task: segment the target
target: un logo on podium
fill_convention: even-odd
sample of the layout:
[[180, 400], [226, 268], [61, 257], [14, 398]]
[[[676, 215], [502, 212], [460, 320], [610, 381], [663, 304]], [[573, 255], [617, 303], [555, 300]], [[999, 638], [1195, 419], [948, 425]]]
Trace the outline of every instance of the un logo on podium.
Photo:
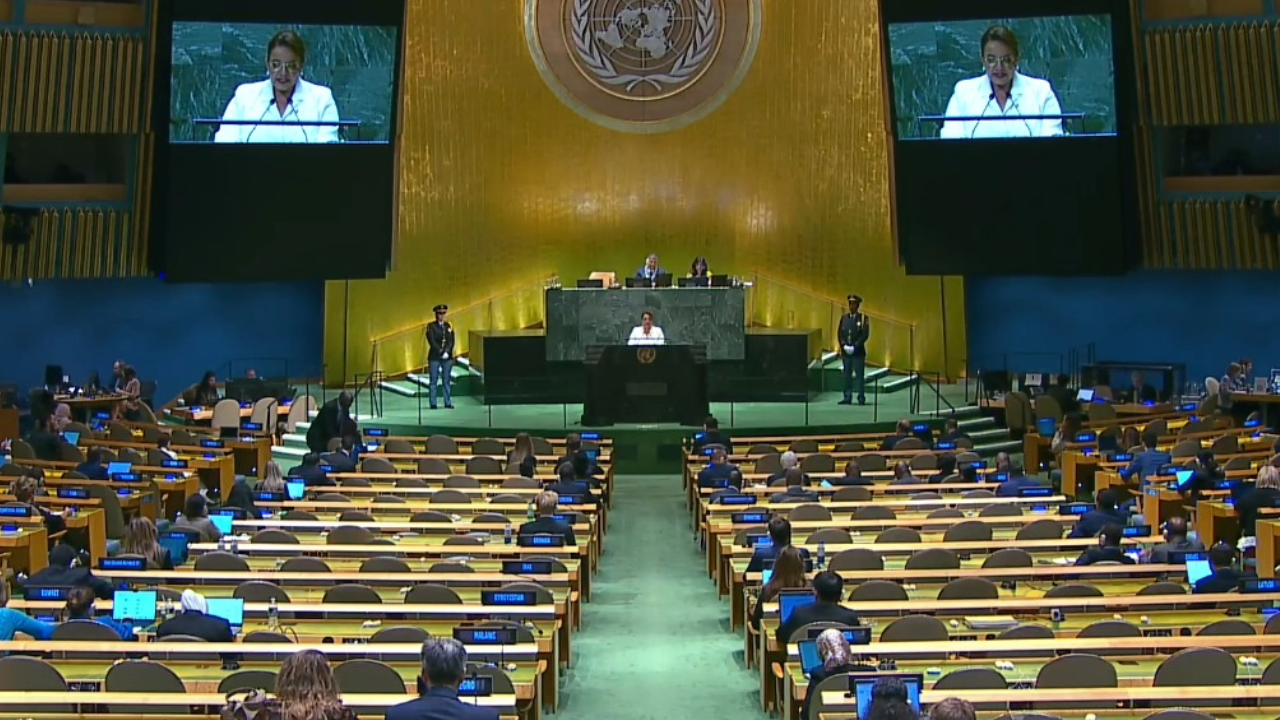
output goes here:
[[525, 0], [526, 39], [540, 74], [561, 100], [588, 119], [616, 130], [641, 133], [662, 132], [687, 125], [711, 113], [731, 95], [750, 68], [759, 42], [762, 0]]
[[636, 353], [638, 362], [642, 364], [651, 364], [656, 361], [657, 356], [657, 352], [656, 348], [650, 347], [639, 347]]

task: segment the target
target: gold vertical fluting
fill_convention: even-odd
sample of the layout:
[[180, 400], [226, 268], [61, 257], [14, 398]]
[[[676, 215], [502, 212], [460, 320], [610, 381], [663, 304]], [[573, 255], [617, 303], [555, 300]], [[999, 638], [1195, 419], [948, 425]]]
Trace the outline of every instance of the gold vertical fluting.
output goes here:
[[[869, 0], [766, 0], [759, 50], [742, 84], [718, 110], [687, 128], [651, 135], [618, 133], [585, 120], [559, 100], [537, 72], [524, 38], [521, 0], [436, 0], [408, 4], [399, 156], [399, 232], [395, 267], [385, 280], [350, 282], [350, 303], [333, 301], [346, 293], [346, 284], [330, 284], [326, 329], [326, 361], [334, 371], [363, 372], [372, 366], [370, 339], [421, 323], [438, 301], [462, 308], [558, 272], [567, 282], [599, 268], [632, 274], [649, 251], [659, 253], [663, 265], [682, 274], [695, 255], [707, 256], [714, 272], [744, 275], [762, 271], [832, 299], [857, 291], [877, 313], [917, 324], [915, 351], [922, 369], [955, 370], [965, 354], [962, 283], [946, 280], [946, 352], [939, 278], [907, 277], [898, 263], [890, 227], [890, 174], [878, 4]], [[510, 306], [495, 310], [505, 328], [542, 317], [540, 296], [515, 292]], [[782, 306], [758, 308], [760, 316], [785, 317]]]

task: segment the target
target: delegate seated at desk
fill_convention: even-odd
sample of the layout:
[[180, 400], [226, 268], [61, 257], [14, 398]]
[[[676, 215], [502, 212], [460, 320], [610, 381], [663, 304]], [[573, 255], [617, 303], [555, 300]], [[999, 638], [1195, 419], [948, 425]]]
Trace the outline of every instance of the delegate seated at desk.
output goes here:
[[1172, 462], [1172, 456], [1166, 451], [1158, 449], [1159, 436], [1155, 433], [1147, 432], [1142, 435], [1143, 450], [1136, 454], [1128, 467], [1120, 471], [1120, 476], [1126, 480], [1137, 477], [1142, 483]]
[[554, 518], [559, 505], [559, 496], [557, 492], [547, 490], [539, 494], [535, 501], [537, 513], [537, 518], [521, 525], [518, 531], [518, 537], [523, 538], [542, 534], [563, 536], [565, 545], [573, 546], [577, 545], [573, 529], [569, 524]]
[[104, 464], [104, 454], [100, 448], [93, 448], [88, 451], [85, 462], [78, 464], [74, 471], [84, 475], [87, 480], [108, 481], [110, 478], [106, 467]]
[[1259, 512], [1263, 508], [1275, 507], [1280, 498], [1280, 469], [1268, 464], [1260, 469], [1253, 489], [1244, 493], [1234, 505], [1240, 521], [1240, 533], [1242, 537], [1256, 536], [1256, 524]]
[[419, 697], [387, 709], [386, 720], [497, 720], [499, 716], [497, 709], [478, 707], [462, 701], [458, 698], [458, 690], [468, 673], [466, 650], [462, 643], [452, 638], [433, 638], [426, 639], [422, 646], [421, 655], [422, 671], [418, 681]]
[[27, 588], [38, 587], [64, 586], [75, 587], [83, 586], [92, 589], [98, 599], [111, 599], [114, 593], [114, 588], [111, 582], [94, 576], [89, 568], [77, 565], [78, 553], [71, 545], [61, 544], [50, 551], [48, 556], [49, 566], [29, 576], [21, 585], [25, 593]]
[[288, 472], [288, 477], [300, 479], [304, 481], [306, 487], [329, 487], [336, 486], [335, 482], [330, 478], [320, 464], [320, 455], [309, 452], [303, 456], [301, 465], [291, 468]]
[[1009, 479], [1001, 483], [995, 492], [998, 497], [1020, 497], [1022, 489], [1026, 488], [1043, 487], [1044, 485], [1038, 479], [1026, 476], [1020, 463], [1010, 461], [1007, 472]]
[[1251, 574], [1241, 572], [1235, 568], [1236, 550], [1231, 546], [1224, 543], [1219, 543], [1209, 550], [1209, 560], [1213, 567], [1213, 573], [1195, 583], [1191, 590], [1195, 594], [1229, 593], [1238, 591], [1240, 580], [1255, 577]]
[[642, 312], [641, 324], [633, 329], [628, 340], [628, 345], [632, 346], [665, 345], [665, 339], [662, 329], [654, 324], [654, 315], [649, 311]]
[[850, 627], [858, 626], [860, 622], [859, 616], [852, 610], [841, 605], [844, 583], [843, 579], [838, 573], [831, 571], [824, 571], [817, 574], [812, 581], [813, 590], [817, 601], [811, 604], [795, 608], [788, 619], [778, 627], [775, 636], [779, 645], [783, 646], [792, 640], [792, 636], [798, 629], [815, 622], [828, 622]]
[[67, 622], [92, 622], [108, 628], [115, 632], [121, 641], [134, 641], [138, 640], [133, 627], [117, 622], [112, 617], [101, 617], [97, 615], [94, 593], [92, 589], [85, 587], [76, 587], [71, 589], [68, 595], [65, 608]]
[[1154, 403], [1158, 401], [1159, 394], [1156, 388], [1146, 383], [1142, 371], [1133, 371], [1131, 374], [1132, 387], [1128, 394], [1130, 401], [1134, 403]]
[[[767, 529], [771, 542], [768, 546], [762, 547], [758, 545], [753, 549], [753, 553], [745, 572], [750, 573], [758, 573], [763, 571], [766, 561], [775, 560], [782, 549], [791, 546], [792, 536], [792, 530], [790, 522], [786, 518], [774, 516], [767, 524]], [[809, 551], [805, 548], [798, 548], [807, 563], [810, 556]]]
[[[808, 688], [816, 688], [824, 680], [831, 677], [853, 673], [865, 673], [878, 672], [875, 666], [854, 662], [850, 645], [842, 632], [834, 628], [829, 628], [822, 631], [816, 641], [819, 657], [823, 661], [823, 665], [812, 672], [808, 679]], [[810, 708], [816, 693], [808, 692], [805, 698], [800, 717], [806, 720], [811, 717]]]
[[819, 502], [819, 495], [815, 492], [806, 489], [807, 478], [799, 467], [792, 467], [785, 471], [785, 488], [783, 492], [775, 494], [770, 501], [771, 504], [788, 504], [815, 503]]
[[698, 479], [698, 485], [700, 489], [720, 488], [726, 487], [732, 474], [738, 468], [727, 461], [727, 456], [724, 449], [717, 447], [711, 456], [708, 465], [699, 472]]
[[1171, 553], [1200, 552], [1206, 551], [1204, 545], [1198, 538], [1193, 540], [1188, 537], [1189, 530], [1186, 518], [1179, 516], [1169, 517], [1164, 524], [1163, 531], [1165, 542], [1157, 545], [1152, 550], [1149, 561], [1153, 564], [1166, 564], [1170, 562]]
[[332, 467], [334, 472], [339, 473], [355, 472], [357, 468], [355, 457], [356, 438], [347, 434], [341, 440], [341, 445], [339, 449], [321, 456], [323, 463]]
[[1117, 509], [1117, 492], [1112, 488], [1108, 487], [1098, 492], [1096, 498], [1096, 508], [1082, 515], [1069, 535], [1068, 539], [1079, 539], [1097, 536], [1107, 524], [1117, 524], [1122, 527], [1127, 524], [1128, 518], [1126, 514]]
[[841, 477], [833, 478], [827, 481], [833, 486], [839, 487], [856, 486], [870, 486], [875, 483], [871, 478], [863, 476], [858, 461], [850, 459], [846, 464], [844, 469], [844, 473]]
[[181, 595], [180, 604], [183, 612], [161, 623], [156, 630], [156, 636], [160, 638], [176, 635], [185, 635], [199, 638], [207, 642], [229, 643], [236, 641], [230, 625], [226, 619], [208, 614], [208, 605], [206, 599], [200, 594], [187, 588]]
[[40, 621], [30, 617], [24, 613], [7, 607], [9, 596], [8, 586], [7, 582], [0, 581], [0, 641], [13, 641], [16, 632], [21, 632], [36, 640], [49, 641], [57, 625]]
[[1098, 536], [1098, 545], [1084, 550], [1074, 563], [1079, 566], [1093, 565], [1099, 563], [1135, 564], [1135, 560], [1125, 554], [1121, 545], [1123, 534], [1123, 528], [1120, 524], [1111, 523], [1104, 526]]

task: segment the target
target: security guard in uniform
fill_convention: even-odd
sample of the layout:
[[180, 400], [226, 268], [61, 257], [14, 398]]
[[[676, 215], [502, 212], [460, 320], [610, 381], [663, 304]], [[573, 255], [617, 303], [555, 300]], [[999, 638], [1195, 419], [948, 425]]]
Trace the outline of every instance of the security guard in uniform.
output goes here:
[[857, 399], [859, 405], [865, 405], [865, 376], [866, 344], [870, 335], [870, 324], [868, 318], [860, 312], [862, 297], [850, 294], [847, 298], [849, 305], [849, 312], [841, 318], [838, 333], [841, 349], [844, 383], [842, 405], [851, 405], [854, 385], [853, 376], [857, 375]]
[[446, 320], [448, 305], [441, 304], [434, 307], [435, 320], [428, 325], [426, 333], [428, 345], [429, 386], [429, 401], [431, 409], [437, 409], [437, 381], [441, 378], [443, 383], [442, 390], [444, 404], [447, 409], [453, 409], [451, 394], [451, 374], [454, 361], [455, 331]]

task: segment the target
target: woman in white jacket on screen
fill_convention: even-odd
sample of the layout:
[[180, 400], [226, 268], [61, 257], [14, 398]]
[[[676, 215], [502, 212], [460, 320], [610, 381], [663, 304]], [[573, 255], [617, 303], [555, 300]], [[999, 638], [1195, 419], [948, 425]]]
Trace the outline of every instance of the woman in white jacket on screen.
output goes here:
[[1018, 73], [1019, 47], [1017, 36], [1007, 27], [996, 25], [986, 31], [981, 39], [982, 59], [986, 71], [983, 75], [957, 82], [946, 111], [946, 117], [979, 118], [974, 120], [946, 121], [941, 129], [941, 138], [946, 139], [1049, 137], [1065, 135], [1061, 119], [1032, 119], [1021, 116], [1052, 116], [1061, 114], [1061, 108], [1050, 82]]
[[214, 138], [218, 143], [335, 143], [340, 141], [338, 125], [273, 124], [286, 122], [295, 123], [316, 122], [336, 123], [340, 118], [331, 90], [324, 86], [308, 82], [300, 77], [305, 65], [306, 47], [301, 37], [288, 29], [275, 34], [268, 43], [266, 64], [268, 79], [239, 86], [223, 112], [222, 119], [248, 122], [221, 125]]

